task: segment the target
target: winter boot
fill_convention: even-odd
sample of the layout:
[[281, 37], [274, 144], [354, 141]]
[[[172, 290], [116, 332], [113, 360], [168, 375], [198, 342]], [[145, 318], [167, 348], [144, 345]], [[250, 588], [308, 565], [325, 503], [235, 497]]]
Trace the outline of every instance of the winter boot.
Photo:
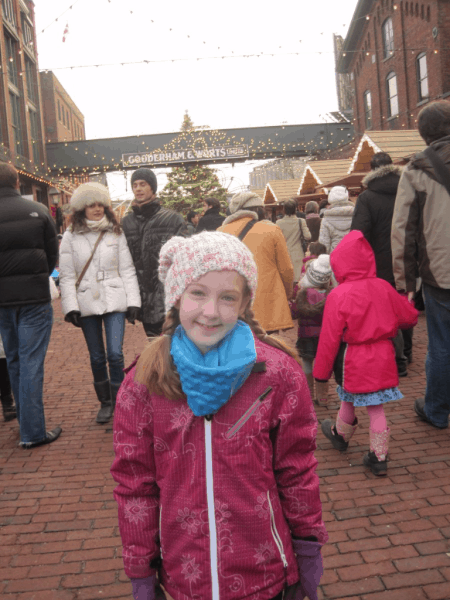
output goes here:
[[327, 419], [322, 422], [321, 427], [323, 433], [331, 442], [334, 448], [342, 452], [346, 451], [348, 447], [349, 441], [357, 428], [358, 422], [356, 417], [352, 426], [343, 421], [338, 412], [336, 423], [334, 426], [331, 420]]
[[374, 475], [379, 476], [383, 476], [387, 475], [387, 457], [389, 442], [390, 428], [388, 428], [381, 432], [376, 432], [370, 431], [370, 452], [364, 456], [363, 461], [364, 465], [369, 468]]
[[311, 396], [311, 398], [314, 402], [316, 401], [315, 394], [314, 383], [314, 378], [312, 374], [313, 373], [309, 373], [305, 374], [310, 392]]
[[5, 395], [1, 394], [1, 401], [4, 420], [6, 422], [10, 421], [16, 418], [17, 416], [12, 395]]
[[315, 401], [318, 406], [327, 406], [328, 402], [328, 381], [324, 382], [316, 382], [316, 395], [317, 397]]
[[114, 411], [116, 403], [116, 400], [117, 394], [120, 388], [121, 384], [115, 384], [111, 383], [110, 385], [111, 389], [112, 407], [113, 411]]
[[101, 403], [101, 407], [97, 414], [96, 421], [98, 423], [107, 423], [111, 419], [113, 412], [113, 407], [112, 403], [111, 394], [110, 384], [109, 380], [106, 380], [102, 382], [94, 382], [94, 386], [99, 402]]

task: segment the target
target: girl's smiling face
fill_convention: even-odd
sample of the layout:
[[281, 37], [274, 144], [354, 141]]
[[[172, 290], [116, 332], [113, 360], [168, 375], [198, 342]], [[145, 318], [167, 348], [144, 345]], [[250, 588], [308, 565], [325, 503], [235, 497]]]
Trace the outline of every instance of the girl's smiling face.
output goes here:
[[180, 321], [188, 337], [200, 350], [204, 354], [223, 339], [229, 331], [233, 329], [239, 317], [244, 311], [250, 299], [245, 293], [246, 287], [246, 282], [244, 277], [235, 271], [210, 271], [187, 287], [176, 306], [179, 310]]

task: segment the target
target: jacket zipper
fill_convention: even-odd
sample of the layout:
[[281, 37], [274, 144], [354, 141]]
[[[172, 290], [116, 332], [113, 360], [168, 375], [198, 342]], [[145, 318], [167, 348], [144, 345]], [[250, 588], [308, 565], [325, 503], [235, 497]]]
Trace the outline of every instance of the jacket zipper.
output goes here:
[[161, 561], [163, 557], [162, 546], [162, 505], [160, 505], [159, 524], [159, 529], [160, 547], [160, 555]]
[[272, 390], [272, 388], [268, 387], [252, 404], [242, 416], [225, 434], [225, 439], [230, 439], [235, 436], [256, 411], [260, 404]]
[[285, 571], [288, 566], [287, 560], [284, 552], [284, 548], [276, 526], [274, 514], [270, 497], [270, 493], [268, 490], [267, 497], [269, 506], [271, 523], [271, 531], [275, 542], [278, 548]]
[[205, 438], [206, 478], [206, 486], [208, 513], [210, 549], [210, 562], [212, 582], [212, 600], [219, 600], [218, 554], [217, 547], [217, 533], [215, 515], [215, 506], [213, 480], [212, 445], [212, 421], [204, 418]]

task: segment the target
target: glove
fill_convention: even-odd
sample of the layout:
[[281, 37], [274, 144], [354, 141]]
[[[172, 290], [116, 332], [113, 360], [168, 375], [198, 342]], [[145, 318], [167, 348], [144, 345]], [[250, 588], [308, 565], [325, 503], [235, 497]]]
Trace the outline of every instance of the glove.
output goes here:
[[310, 600], [318, 600], [317, 589], [323, 574], [323, 565], [321, 553], [321, 544], [317, 542], [298, 540], [293, 539], [293, 547], [296, 554], [300, 578], [299, 582], [289, 587], [286, 591], [285, 596], [285, 600], [303, 600], [306, 596]]
[[133, 599], [136, 600], [165, 600], [165, 596], [156, 580], [156, 575], [152, 575], [144, 578], [131, 579]]
[[127, 308], [126, 314], [126, 318], [128, 322], [134, 325], [135, 324], [135, 320], [138, 320], [140, 315], [141, 309], [138, 307], [135, 307], [131, 306]]
[[76, 327], [81, 327], [80, 316], [81, 318], [81, 313], [78, 311], [70, 311], [65, 317], [65, 321], [72, 324]]

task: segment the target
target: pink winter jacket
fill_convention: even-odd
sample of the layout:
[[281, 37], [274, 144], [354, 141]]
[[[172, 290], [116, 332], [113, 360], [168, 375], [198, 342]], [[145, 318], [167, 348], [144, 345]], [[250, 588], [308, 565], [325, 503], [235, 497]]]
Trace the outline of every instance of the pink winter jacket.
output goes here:
[[[242, 387], [212, 418], [195, 417], [185, 400], [173, 401], [148, 393], [146, 386], [134, 382], [135, 366], [131, 367], [119, 391], [114, 418], [114, 438], [115, 458], [110, 472], [118, 484], [114, 493], [117, 502], [125, 572], [131, 578], [143, 578], [159, 572], [160, 581], [174, 600], [217, 600], [239, 600], [257, 595], [260, 600], [271, 599], [284, 588], [297, 582], [299, 577], [291, 536], [299, 538], [315, 535], [322, 544], [328, 538], [322, 519], [315, 454], [317, 421], [304, 375], [298, 363], [283, 352], [255, 339], [258, 363], [265, 363], [265, 371], [255, 369]], [[258, 399], [269, 387], [273, 388], [263, 400]]]
[[333, 272], [339, 284], [327, 297], [317, 352], [313, 372], [314, 379], [327, 380], [331, 377], [335, 360], [342, 342], [347, 344], [344, 357], [342, 388], [351, 393], [370, 393], [397, 386], [399, 382], [394, 347], [392, 341], [400, 328], [410, 328], [417, 324], [418, 312], [406, 297], [401, 296], [387, 281], [376, 277], [376, 265], [373, 251], [369, 243], [360, 231], [354, 230], [347, 234], [330, 255], [330, 261]]

